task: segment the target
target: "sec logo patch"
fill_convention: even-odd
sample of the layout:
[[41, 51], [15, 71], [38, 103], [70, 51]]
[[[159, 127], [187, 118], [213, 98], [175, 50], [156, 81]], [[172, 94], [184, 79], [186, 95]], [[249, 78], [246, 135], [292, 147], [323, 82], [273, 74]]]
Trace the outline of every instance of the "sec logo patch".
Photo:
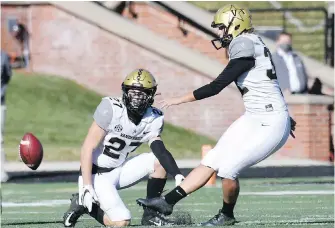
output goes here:
[[123, 129], [122, 125], [119, 124], [115, 126], [114, 129], [116, 132], [121, 132]]

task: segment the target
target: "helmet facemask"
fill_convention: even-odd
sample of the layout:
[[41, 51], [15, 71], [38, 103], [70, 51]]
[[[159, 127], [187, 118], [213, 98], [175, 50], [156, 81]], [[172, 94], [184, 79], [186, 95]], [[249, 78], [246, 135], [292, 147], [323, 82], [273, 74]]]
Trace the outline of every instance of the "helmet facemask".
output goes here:
[[123, 85], [122, 87], [123, 93], [123, 101], [129, 112], [139, 117], [142, 117], [148, 108], [153, 104], [154, 100], [154, 95], [156, 91], [156, 87], [150, 88], [151, 89], [138, 87], [131, 86], [127, 86]]
[[131, 121], [137, 125], [140, 123], [143, 116], [149, 107], [153, 104], [155, 95], [157, 88], [157, 84], [155, 79], [153, 75], [148, 71], [144, 69], [136, 69], [126, 76], [122, 84], [123, 98], [123, 102], [127, 109], [128, 117]]
[[[224, 24], [214, 24], [214, 21], [211, 26], [214, 28], [219, 28], [217, 29], [223, 30], [223, 34], [222, 37], [217, 38], [212, 40], [211, 41], [214, 47], [218, 50], [222, 48], [226, 48], [230, 43], [233, 39], [233, 36], [230, 34], [228, 34], [229, 29], [231, 25], [231, 23], [230, 23], [227, 28]], [[217, 44], [218, 43], [220, 44]]]

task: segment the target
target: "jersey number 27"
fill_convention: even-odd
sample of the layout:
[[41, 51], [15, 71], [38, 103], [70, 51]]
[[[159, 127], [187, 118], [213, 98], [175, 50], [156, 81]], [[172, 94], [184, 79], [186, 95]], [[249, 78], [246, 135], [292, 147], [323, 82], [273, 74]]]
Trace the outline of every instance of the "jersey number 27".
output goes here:
[[[111, 137], [108, 142], [110, 143], [109, 145], [105, 145], [103, 152], [105, 155], [110, 157], [114, 159], [118, 159], [120, 156], [119, 152], [121, 151], [127, 146], [125, 141], [119, 138], [115, 137]], [[131, 142], [129, 145], [129, 147], [135, 147], [134, 150], [142, 144], [139, 142]], [[133, 150], [132, 151], [129, 152], [132, 152]]]

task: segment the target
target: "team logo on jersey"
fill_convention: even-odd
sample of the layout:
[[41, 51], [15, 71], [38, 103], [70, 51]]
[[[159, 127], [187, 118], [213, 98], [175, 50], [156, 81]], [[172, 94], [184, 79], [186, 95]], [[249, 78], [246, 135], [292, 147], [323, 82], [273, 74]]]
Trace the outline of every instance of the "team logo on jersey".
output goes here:
[[140, 140], [144, 137], [139, 137], [131, 136], [123, 133], [122, 132], [120, 136], [128, 139], [136, 140]]
[[119, 124], [115, 126], [114, 129], [116, 132], [121, 132], [123, 129], [122, 125]]
[[269, 104], [265, 106], [267, 112], [273, 111], [273, 107], [272, 104]]

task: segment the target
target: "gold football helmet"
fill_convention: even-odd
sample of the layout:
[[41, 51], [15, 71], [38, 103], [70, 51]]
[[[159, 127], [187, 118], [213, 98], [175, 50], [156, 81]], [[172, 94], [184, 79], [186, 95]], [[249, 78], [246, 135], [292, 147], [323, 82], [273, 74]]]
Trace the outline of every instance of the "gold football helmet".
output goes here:
[[[217, 49], [224, 48], [228, 46], [232, 40], [242, 33], [246, 31], [253, 31], [251, 19], [251, 15], [248, 9], [243, 9], [237, 5], [229, 4], [219, 9], [216, 13], [213, 21], [211, 25], [214, 28], [218, 28], [223, 31], [223, 36], [212, 40], [213, 46]], [[216, 45], [215, 41], [219, 41], [221, 45], [219, 46]]]
[[137, 116], [143, 116], [148, 107], [152, 105], [154, 101], [154, 97], [157, 89], [157, 84], [155, 79], [153, 75], [149, 71], [142, 69], [136, 69], [126, 76], [122, 84], [123, 98], [122, 96], [123, 102], [127, 108], [128, 111]]

